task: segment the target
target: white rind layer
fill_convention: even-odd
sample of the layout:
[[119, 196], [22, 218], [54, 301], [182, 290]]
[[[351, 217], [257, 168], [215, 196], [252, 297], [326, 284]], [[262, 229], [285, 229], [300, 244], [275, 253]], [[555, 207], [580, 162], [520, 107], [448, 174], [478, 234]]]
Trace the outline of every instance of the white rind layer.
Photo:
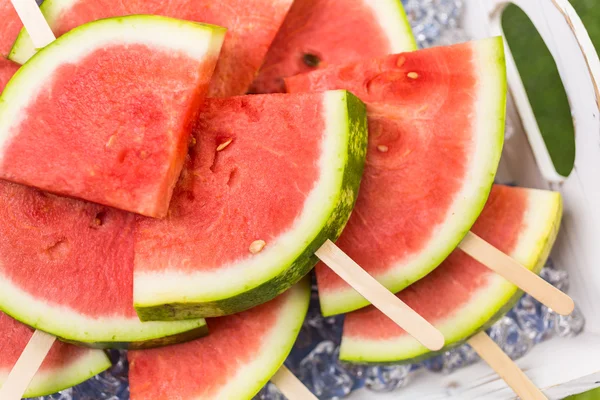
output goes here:
[[[134, 302], [136, 307], [147, 307], [180, 302], [210, 302], [229, 298], [257, 287], [282, 273], [304, 252], [306, 248], [319, 234], [337, 204], [336, 194], [342, 185], [343, 174], [347, 159], [347, 144], [348, 136], [339, 133], [348, 131], [348, 123], [346, 91], [329, 91], [323, 93], [323, 116], [326, 126], [323, 139], [319, 165], [321, 173], [318, 180], [307, 197], [303, 210], [289, 230], [270, 243], [258, 254], [220, 268], [216, 271], [183, 272], [170, 269], [168, 265], [164, 267], [164, 272], [134, 272]], [[351, 193], [342, 196], [347, 197], [349, 202], [354, 201]]]
[[[94, 350], [88, 349], [83, 355], [67, 365], [51, 369], [46, 368], [38, 371], [29, 385], [25, 393], [25, 397], [37, 397], [55, 393], [59, 391], [76, 385], [106, 370], [111, 367], [110, 361], [105, 353], [100, 350]], [[6, 380], [10, 372], [10, 368], [4, 369], [0, 368], [0, 388]]]
[[204, 60], [218, 57], [226, 32], [224, 28], [157, 16], [138, 15], [100, 20], [82, 25], [64, 35], [43, 49], [16, 73], [6, 87], [0, 98], [0, 166], [2, 162], [4, 152], [9, 146], [15, 131], [29, 112], [29, 106], [36, 98], [40, 90], [50, 83], [56, 70], [64, 64], [75, 64], [99, 49], [105, 49], [113, 46], [144, 45], [157, 50], [183, 54], [200, 62]]
[[[502, 42], [499, 37], [471, 42], [474, 48], [473, 69], [478, 72], [479, 89], [473, 102], [476, 107], [473, 141], [474, 147], [466, 166], [467, 173], [463, 180], [463, 185], [457, 194], [442, 223], [433, 228], [431, 238], [421, 250], [410, 258], [390, 267], [387, 273], [377, 276], [378, 281], [395, 293], [407, 286], [406, 282], [412, 283], [423, 277], [440, 264], [461, 241], [476, 220], [484, 206], [492, 186], [500, 158], [503, 142], [506, 89], [506, 79], [504, 71]], [[367, 306], [368, 302], [351, 288], [344, 287], [335, 291], [328, 291], [326, 295], [320, 297], [321, 307], [324, 315], [332, 315], [348, 312]]]
[[365, 0], [365, 4], [373, 11], [378, 22], [388, 38], [390, 47], [390, 54], [412, 51], [417, 49], [417, 44], [413, 34], [402, 4], [400, 0]]
[[290, 352], [300, 331], [309, 306], [310, 294], [310, 287], [307, 278], [289, 289], [290, 295], [285, 304], [280, 310], [277, 323], [272, 329], [268, 337], [263, 339], [261, 349], [257, 352], [258, 357], [241, 367], [227, 382], [213, 399], [241, 399], [250, 398], [258, 392], [280, 368]]
[[194, 329], [203, 327], [206, 323], [203, 319], [199, 319], [169, 322], [142, 322], [135, 316], [128, 318], [120, 316], [89, 317], [64, 306], [54, 304], [50, 301], [37, 298], [19, 288], [5, 276], [0, 273], [0, 302], [3, 311], [20, 321], [30, 326], [47, 332], [64, 339], [94, 346], [103, 343], [123, 343], [148, 341], [187, 332]]
[[[532, 271], [546, 258], [549, 244], [558, 227], [562, 207], [559, 193], [532, 189], [528, 191], [527, 209], [523, 222], [524, 229], [520, 232], [517, 245], [509, 255]], [[434, 322], [434, 326], [440, 330], [449, 344], [463, 341], [476, 332], [477, 327], [483, 326], [491, 318], [502, 310], [505, 305], [517, 293], [518, 288], [500, 276], [490, 271], [487, 280], [463, 307], [455, 310], [454, 314], [443, 320]], [[340, 351], [340, 358], [347, 361], [382, 362], [395, 362], [409, 360], [430, 352], [407, 333], [394, 339], [376, 340], [351, 337], [344, 333]]]

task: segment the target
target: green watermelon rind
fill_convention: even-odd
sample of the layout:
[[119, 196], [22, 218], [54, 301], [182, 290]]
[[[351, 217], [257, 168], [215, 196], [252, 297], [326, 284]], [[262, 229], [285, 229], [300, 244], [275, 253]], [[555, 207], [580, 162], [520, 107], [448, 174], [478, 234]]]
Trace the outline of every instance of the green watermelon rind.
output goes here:
[[290, 255], [289, 261], [273, 267], [274, 273], [267, 279], [253, 287], [246, 286], [230, 292], [220, 293], [221, 298], [196, 300], [188, 298], [186, 303], [175, 302], [162, 304], [148, 305], [138, 302], [134, 304], [141, 321], [164, 321], [203, 317], [215, 317], [237, 313], [271, 300], [297, 282], [311, 270], [318, 260], [314, 253], [329, 239], [334, 241], [339, 237], [349, 218], [356, 201], [365, 161], [367, 145], [367, 125], [365, 105], [356, 97], [347, 91], [340, 90], [325, 92], [326, 101], [336, 102], [334, 113], [340, 114], [333, 133], [339, 137], [340, 147], [335, 149], [335, 157], [329, 165], [336, 174], [336, 185], [328, 188], [329, 192], [324, 202], [318, 205], [322, 209], [328, 209], [328, 219], [323, 221], [313, 238], [302, 249], [298, 255]]
[[[202, 319], [172, 322], [141, 323], [137, 318], [109, 317], [101, 319], [85, 317], [71, 310], [59, 306], [55, 307], [47, 302], [40, 301], [11, 283], [7, 277], [0, 280], [0, 309], [21, 322], [56, 336], [63, 341], [96, 348], [115, 348], [140, 349], [177, 343], [202, 336], [207, 333], [206, 322]], [[115, 28], [129, 29], [128, 34], [146, 29], [154, 31], [159, 28], [164, 31], [175, 32], [178, 39], [194, 39], [197, 45], [178, 44], [177, 48], [190, 48], [192, 52], [197, 52], [198, 42], [203, 41], [206, 45], [206, 55], [218, 54], [226, 32], [225, 28], [212, 25], [189, 22], [161, 16], [137, 15], [100, 20], [82, 25], [67, 33], [34, 55], [29, 62], [17, 71], [0, 96], [0, 121], [6, 120], [5, 115], [16, 115], [15, 104], [19, 102], [25, 103], [28, 99], [27, 94], [34, 95], [36, 83], [31, 82], [39, 79], [39, 73], [65, 61], [66, 56], [89, 51], [94, 44], [93, 39], [97, 37], [102, 46], [110, 37], [105, 34], [119, 32], [119, 41], [126, 33]], [[80, 46], [78, 42], [84, 40], [89, 46]], [[0, 131], [8, 129], [0, 122]], [[159, 46], [169, 38], [161, 38]], [[6, 132], [1, 132], [1, 139]], [[28, 93], [23, 87], [30, 89]]]
[[247, 365], [234, 376], [229, 378], [226, 387], [214, 396], [215, 399], [252, 399], [280, 369], [293, 347], [300, 332], [309, 307], [311, 293], [310, 280], [305, 278], [289, 289], [290, 297], [282, 307], [277, 324], [279, 328], [271, 335], [269, 340], [265, 343], [266, 349], [260, 352], [258, 359], [254, 359], [251, 364]]
[[56, 368], [51, 372], [47, 370], [43, 371], [42, 373], [38, 372], [31, 382], [24, 394], [26, 398], [46, 396], [77, 385], [110, 368], [112, 365], [108, 357], [103, 351], [98, 350], [90, 352], [67, 367]]
[[[484, 148], [480, 155], [480, 162], [470, 168], [479, 175], [477, 188], [466, 190], [459, 194], [469, 206], [461, 206], [461, 216], [445, 238], [440, 235], [440, 245], [427, 254], [428, 260], [425, 264], [421, 262], [417, 263], [411, 268], [404, 266], [398, 269], [392, 268], [387, 274], [377, 277], [378, 281], [392, 292], [397, 293], [425, 276], [436, 268], [459, 244], [469, 231], [484, 207], [493, 185], [503, 146], [504, 136], [505, 112], [507, 85], [505, 67], [504, 48], [501, 36], [475, 42], [479, 59], [479, 71], [486, 86], [486, 93], [491, 97], [484, 105], [484, 114], [479, 116], [484, 135], [479, 133], [481, 143]], [[352, 289], [347, 288], [320, 296], [321, 311], [324, 316], [329, 316], [347, 313], [371, 305], [368, 301]]]
[[[435, 352], [430, 352], [420, 344], [412, 345], [409, 349], [396, 347], [389, 341], [383, 340], [381, 346], [368, 345], [364, 347], [356, 341], [343, 338], [340, 350], [340, 359], [346, 362], [365, 364], [396, 364], [415, 363], [440, 354], [465, 343], [469, 338], [482, 331], [486, 330], [511, 310], [521, 297], [523, 293], [518, 287], [498, 276], [495, 286], [490, 284], [491, 293], [484, 299], [479, 298], [479, 304], [486, 303], [487, 311], [476, 314], [465, 314], [445, 322], [444, 325], [452, 324], [461, 328], [450, 333], [445, 329], [438, 327], [445, 336], [445, 348]], [[524, 266], [535, 273], [539, 273], [547, 260], [558, 233], [560, 227], [562, 212], [562, 199], [559, 193], [552, 192], [536, 191], [546, 197], [545, 201], [540, 200], [536, 202], [538, 209], [546, 208], [543, 228], [539, 230], [539, 235], [536, 239], [535, 246], [527, 255], [528, 260], [521, 260]], [[468, 322], [462, 324], [461, 320]], [[535, 220], [540, 222], [540, 217]]]

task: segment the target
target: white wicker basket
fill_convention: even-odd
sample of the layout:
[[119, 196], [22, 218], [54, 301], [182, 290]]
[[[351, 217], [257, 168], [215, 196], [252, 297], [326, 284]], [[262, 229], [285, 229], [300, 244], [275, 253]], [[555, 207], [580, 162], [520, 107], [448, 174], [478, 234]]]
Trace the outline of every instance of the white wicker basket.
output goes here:
[[[546, 149], [514, 62], [507, 47], [507, 70], [512, 101], [509, 101], [508, 115], [517, 129], [506, 143], [498, 177], [499, 181], [512, 181], [522, 186], [558, 190], [564, 195], [565, 214], [561, 231], [552, 256], [557, 264], [568, 269], [571, 283], [569, 294], [574, 298], [586, 317], [586, 330], [575, 339], [553, 339], [538, 345], [525, 357], [516, 363], [550, 399], [559, 399], [600, 386], [600, 109], [600, 92], [597, 85], [600, 81], [600, 62], [583, 24], [567, 0], [511, 0], [527, 13], [543, 38], [555, 59], [571, 105], [576, 137], [576, 157], [573, 172], [566, 180], [556, 172]], [[515, 398], [514, 394], [501, 379], [482, 361], [472, 366], [446, 376], [421, 370], [416, 373], [407, 387], [392, 393], [378, 395], [364, 390], [356, 392], [350, 398], [354, 400], [373, 399], [503, 399]], [[500, 18], [501, 10], [509, 3], [505, 0], [465, 0], [466, 6], [465, 27], [473, 38], [483, 38], [501, 33]]]

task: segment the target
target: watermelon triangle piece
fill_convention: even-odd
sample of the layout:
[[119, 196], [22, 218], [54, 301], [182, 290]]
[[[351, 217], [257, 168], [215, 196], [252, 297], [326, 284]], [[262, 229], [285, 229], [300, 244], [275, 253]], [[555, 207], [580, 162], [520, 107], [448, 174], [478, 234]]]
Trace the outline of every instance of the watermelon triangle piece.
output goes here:
[[[426, 277], [398, 294], [400, 298], [442, 332], [447, 340], [443, 352], [462, 343], [476, 333], [490, 326], [515, 305], [522, 293], [518, 288], [459, 250], [455, 250], [438, 268]], [[562, 210], [560, 193], [495, 185], [483, 211], [472, 229], [474, 233], [514, 258], [530, 270], [539, 273], [547, 258], [559, 228]], [[343, 360], [357, 362], [402, 362], [415, 361], [433, 355], [425, 348], [372, 306], [346, 315], [340, 356]]]
[[[78, 26], [95, 20], [126, 15], [147, 14], [159, 15], [181, 19], [212, 24], [225, 27], [229, 30], [208, 91], [209, 97], [227, 97], [245, 94], [261, 65], [265, 55], [291, 5], [293, 0], [218, 0], [179, 0], [159, 1], [141, 0], [137, 1], [105, 0], [55, 0], [44, 2], [40, 8], [57, 38]], [[9, 58], [23, 65], [36, 52], [34, 45], [26, 31], [22, 30], [12, 48]]]
[[252, 93], [262, 93], [285, 92], [283, 78], [325, 67], [334, 64], [343, 64], [360, 60], [366, 58], [383, 56], [388, 54], [416, 50], [417, 46], [400, 0], [346, 0], [342, 1], [320, 0], [295, 0], [282, 26], [268, 52], [263, 65], [251, 88]]
[[[25, 323], [53, 334], [64, 340], [96, 347], [118, 347], [143, 348], [188, 340], [205, 334], [207, 330], [204, 319], [168, 323], [140, 323], [133, 307], [133, 242], [134, 216], [125, 212], [91, 203], [56, 196], [31, 188], [0, 180], [0, 308]], [[3, 85], [18, 68], [17, 64], [0, 59], [0, 94]]]
[[173, 188], [179, 176], [187, 150], [191, 123], [204, 96], [218, 56], [225, 32], [223, 28], [153, 16], [133, 16], [99, 21], [77, 28], [48, 46], [14, 75], [0, 98], [0, 177], [18, 183], [34, 186], [46, 191], [79, 198], [154, 217], [166, 215]]
[[278, 370], [291, 350], [298, 335], [307, 312], [310, 298], [310, 286], [307, 278], [283, 294], [267, 303], [238, 314], [207, 320], [212, 334], [204, 338], [183, 344], [144, 351], [132, 351], [128, 353], [130, 364], [130, 394], [132, 400], [160, 400], [169, 398], [186, 399], [250, 399], [259, 391]]
[[0, 19], [1, 23], [0, 28], [0, 57], [6, 57], [9, 55], [11, 48], [23, 26], [10, 0], [0, 0]]
[[184, 341], [207, 334], [205, 320], [140, 323], [133, 306], [134, 215], [107, 207], [44, 193], [38, 190], [0, 180], [0, 302], [0, 309], [22, 322], [57, 336], [63, 340], [100, 348], [145, 348]]
[[346, 91], [330, 91], [322, 93], [289, 95], [285, 94], [244, 96], [225, 99], [207, 99], [193, 135], [196, 141], [180, 180], [167, 217], [163, 220], [139, 218], [136, 234], [134, 281], [134, 301], [141, 320], [175, 320], [193, 317], [213, 317], [232, 314], [266, 302], [286, 290], [312, 269], [317, 260], [314, 252], [328, 239], [335, 240], [341, 232], [353, 208], [362, 174], [367, 140], [366, 116], [363, 103]]
[[[364, 178], [353, 215], [337, 244], [361, 266], [395, 294], [431, 272], [454, 250], [475, 221], [484, 205], [492, 185], [502, 149], [505, 110], [506, 82], [502, 38], [493, 38], [468, 43], [392, 55], [341, 66], [333, 66], [317, 71], [288, 78], [286, 84], [290, 92], [313, 91], [346, 88], [366, 102], [369, 122], [369, 142]], [[320, 264], [316, 269], [322, 313], [326, 315], [348, 312], [368, 305], [367, 301], [324, 265]]]
[[[59, 342], [55, 342], [48, 355], [25, 392], [25, 397], [36, 397], [54, 393], [76, 385], [109, 368], [112, 364], [104, 352], [100, 350], [87, 349]], [[31, 329], [11, 318], [5, 314], [0, 312], [0, 357], [0, 388], [6, 380], [11, 370], [29, 341], [33, 333]]]

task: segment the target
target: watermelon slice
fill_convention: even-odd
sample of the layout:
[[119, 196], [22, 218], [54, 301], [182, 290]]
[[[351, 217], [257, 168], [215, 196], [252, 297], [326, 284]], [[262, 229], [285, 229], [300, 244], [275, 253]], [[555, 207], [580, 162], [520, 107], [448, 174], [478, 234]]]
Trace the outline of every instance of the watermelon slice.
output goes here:
[[0, 99], [0, 177], [51, 192], [75, 197], [158, 218], [166, 214], [173, 188], [180, 173], [187, 150], [192, 119], [205, 93], [216, 62], [225, 32], [223, 28], [153, 16], [133, 16], [94, 22], [75, 29], [48, 46], [14, 75]]
[[[67, 340], [98, 347], [147, 347], [194, 338], [206, 333], [205, 320], [195, 320], [167, 323], [140, 323], [133, 307], [133, 215], [107, 207], [43, 193], [38, 190], [0, 180], [0, 307], [17, 319]], [[0, 85], [7, 81], [17, 68], [17, 64], [0, 59]]]
[[23, 26], [10, 0], [0, 0], [0, 57], [4, 57], [8, 56], [12, 46]]
[[133, 241], [134, 219], [132, 214], [94, 204], [47, 194], [38, 190], [0, 180], [0, 309], [26, 324], [53, 334], [66, 341], [71, 341], [94, 347], [144, 348], [187, 340], [206, 334], [205, 320], [143, 323], [139, 321], [133, 307]]
[[[444, 351], [461, 343], [476, 333], [492, 324], [515, 304], [521, 294], [517, 287], [457, 249], [439, 268], [423, 279], [401, 292], [398, 296], [435, 326], [444, 334], [447, 346]], [[473, 232], [508, 254], [532, 271], [539, 272], [544, 264], [555, 239], [560, 223], [562, 205], [560, 193], [524, 189], [495, 185], [485, 208], [473, 228]], [[370, 307], [346, 315], [340, 357], [346, 361], [369, 362], [415, 361], [431, 355], [422, 345], [395, 325], [376, 309]]]
[[227, 315], [242, 311], [272, 299], [303, 277], [317, 262], [314, 253], [328, 238], [334, 240], [339, 236], [353, 208], [363, 169], [367, 138], [365, 107], [357, 98], [345, 91], [332, 91], [314, 94], [245, 96], [226, 99], [211, 99], [206, 102], [195, 131], [196, 144], [191, 152], [191, 158], [182, 175], [166, 220], [143, 218], [137, 227], [134, 275], [134, 302], [141, 320], [164, 320]]
[[307, 312], [310, 298], [310, 287], [307, 278], [274, 300], [240, 314], [212, 319], [208, 321], [211, 332], [209, 336], [198, 340], [166, 348], [129, 352], [130, 368], [129, 370], [131, 400], [194, 399], [251, 399], [279, 369], [292, 348]]
[[357, 61], [366, 57], [377, 57], [393, 53], [416, 50], [417, 46], [400, 0], [346, 0], [342, 1], [324, 0], [295, 0], [293, 5], [267, 54], [265, 61], [251, 89], [253, 93], [285, 92], [283, 78], [306, 72], [332, 64], [342, 64]]
[[[138, 14], [153, 14], [193, 21], [213, 24], [227, 28], [228, 32], [209, 90], [209, 97], [227, 97], [245, 94], [262, 63], [266, 53], [294, 0], [176, 0], [162, 1], [140, 0], [135, 1], [107, 0], [45, 0], [41, 7], [42, 12], [56, 35], [60, 36], [78, 26], [94, 20], [118, 16]], [[19, 36], [10, 54], [10, 58], [23, 65], [35, 52], [35, 47], [24, 29]]]
[[[25, 392], [25, 397], [36, 397], [54, 393], [66, 388], [76, 385], [109, 368], [111, 364], [105, 353], [99, 350], [86, 349], [63, 343], [56, 342], [40, 368]], [[31, 329], [7, 316], [6, 314], [0, 313], [0, 355], [0, 388], [6, 380], [10, 372], [32, 335]]]
[[[493, 38], [447, 47], [441, 47], [372, 59], [344, 66], [334, 66], [287, 79], [286, 83], [291, 92], [346, 88], [366, 102], [369, 121], [369, 145], [364, 179], [353, 216], [337, 244], [360, 265], [389, 289], [396, 293], [429, 273], [443, 261], [460, 242], [481, 212], [492, 185], [502, 148], [506, 89], [502, 38]], [[322, 313], [326, 315], [348, 312], [366, 306], [368, 302], [324, 265], [318, 265], [317, 274]]]

